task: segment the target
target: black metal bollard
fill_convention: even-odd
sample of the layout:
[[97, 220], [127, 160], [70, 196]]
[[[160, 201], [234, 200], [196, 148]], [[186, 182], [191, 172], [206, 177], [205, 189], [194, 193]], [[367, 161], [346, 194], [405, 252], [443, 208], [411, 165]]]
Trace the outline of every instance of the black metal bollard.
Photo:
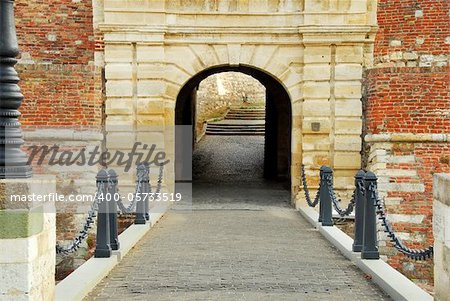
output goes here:
[[145, 207], [144, 205], [145, 211], [145, 219], [148, 221], [150, 221], [149, 207], [149, 194], [151, 193], [150, 180], [150, 166], [148, 162], [144, 162], [145, 172], [146, 170], [145, 175], [143, 179], [143, 187], [144, 187], [143, 191], [144, 191], [146, 196], [145, 199]]
[[322, 174], [320, 188], [320, 201], [322, 213], [322, 226], [333, 226], [332, 213], [332, 201], [330, 195], [329, 187], [327, 183], [329, 177], [332, 181], [333, 176], [332, 174], [333, 172], [331, 168], [324, 166], [322, 170]]
[[365, 173], [363, 170], [359, 170], [355, 176], [355, 186], [356, 190], [355, 195], [355, 214], [354, 237], [354, 241], [352, 247], [353, 252], [361, 252], [362, 249], [363, 239], [364, 211], [364, 206], [365, 202], [363, 189], [364, 185], [364, 181]]
[[107, 193], [107, 184], [109, 179], [108, 174], [105, 170], [101, 170], [97, 175], [97, 185], [102, 185], [103, 187], [100, 193], [99, 198], [99, 204], [97, 222], [97, 228], [96, 247], [94, 257], [99, 258], [110, 258], [112, 250], [111, 249], [110, 239], [109, 220], [108, 208]]
[[[323, 179], [323, 171], [325, 167], [326, 166], [321, 166], [320, 171], [320, 175], [319, 192], [319, 199], [320, 199], [324, 182]], [[319, 215], [318, 222], [322, 222], [323, 216], [323, 206], [321, 200], [319, 202]]]
[[139, 164], [137, 167], [137, 183], [136, 183], [140, 188], [138, 192], [135, 197], [137, 198], [136, 201], [136, 211], [135, 224], [144, 225], [146, 224], [145, 209], [145, 199], [143, 199], [148, 197], [148, 195], [145, 195], [145, 191], [142, 190], [145, 189], [144, 184], [145, 172], [145, 168], [144, 164]]
[[108, 172], [109, 177], [108, 194], [108, 204], [109, 220], [110, 240], [111, 250], [119, 250], [120, 244], [118, 238], [118, 225], [117, 210], [117, 206], [116, 202], [118, 197], [120, 197], [118, 193], [118, 178], [117, 174], [114, 170], [110, 169]]
[[380, 257], [378, 249], [377, 235], [376, 222], [377, 224], [376, 213], [376, 196], [375, 192], [377, 188], [377, 178], [375, 174], [371, 172], [367, 172], [364, 180], [365, 192], [364, 218], [363, 233], [363, 242], [361, 254], [361, 259], [379, 259]]

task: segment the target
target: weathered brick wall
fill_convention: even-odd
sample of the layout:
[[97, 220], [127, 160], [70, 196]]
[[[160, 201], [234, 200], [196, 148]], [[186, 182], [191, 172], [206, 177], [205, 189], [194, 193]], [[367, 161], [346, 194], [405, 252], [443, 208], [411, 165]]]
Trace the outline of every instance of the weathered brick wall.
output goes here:
[[367, 72], [365, 78], [367, 90], [367, 116], [366, 120], [369, 133], [373, 134], [388, 133], [450, 133], [450, 90], [448, 86], [450, 79], [450, 67], [393, 67], [391, 68], [380, 68], [372, 69]]
[[22, 115], [21, 122], [25, 127], [33, 125], [40, 126], [97, 126], [101, 125], [102, 116], [101, 115], [102, 110], [101, 99], [98, 94], [95, 69], [93, 66], [80, 64], [35, 64], [31, 65], [19, 65], [17, 69], [20, 74], [22, 80], [20, 84], [24, 95], [25, 99], [21, 108]]
[[[401, 141], [399, 142], [382, 142], [378, 143], [370, 142], [371, 152], [369, 159], [369, 169], [374, 170], [379, 180], [379, 190], [384, 199], [388, 217], [398, 235], [409, 247], [422, 249], [433, 244], [432, 225], [433, 214], [432, 209], [432, 176], [437, 173], [450, 171], [450, 144], [443, 142], [413, 142]], [[432, 284], [433, 267], [431, 261], [413, 261], [396, 251], [389, 242], [380, 241], [380, 249], [382, 253], [388, 255], [388, 262], [410, 278], [425, 283]], [[386, 236], [380, 232], [380, 239], [387, 240]]]
[[[57, 145], [61, 147], [60, 152], [68, 150], [76, 153], [86, 146], [91, 147], [102, 144], [99, 140], [84, 141], [68, 138], [67, 130], [89, 130], [98, 131], [102, 124], [102, 67], [94, 64], [94, 50], [102, 47], [100, 34], [94, 33], [92, 1], [55, 0], [15, 0], [16, 25], [21, 56], [17, 68], [21, 80], [19, 84], [25, 97], [21, 110], [22, 116], [20, 120], [25, 130], [26, 146], [32, 145]], [[94, 193], [95, 189], [95, 176], [97, 167], [70, 167], [52, 166], [45, 162], [39, 165], [33, 162], [33, 170], [35, 174], [55, 174], [57, 178], [57, 193], [66, 194]], [[57, 240], [71, 239], [77, 234], [85, 217], [85, 213], [76, 215], [71, 212], [57, 215]], [[28, 130], [35, 126], [39, 128], [51, 127], [52, 134], [45, 137], [30, 137]], [[59, 210], [68, 209], [65, 204]]]
[[96, 69], [94, 65], [94, 51], [95, 47], [93, 21], [93, 14], [91, 1], [56, 0], [57, 1], [18, 0], [15, 7], [17, 30], [20, 48], [22, 52], [21, 59], [17, 67], [22, 81], [20, 82], [25, 98], [21, 111], [23, 115], [20, 121], [25, 125], [100, 125], [102, 120], [101, 89], [101, 70]]
[[[364, 97], [367, 162], [368, 167], [378, 175], [380, 193], [385, 199], [387, 211], [395, 229], [408, 246], [419, 249], [433, 244], [432, 225], [432, 176], [438, 172], [449, 172], [450, 136], [450, 73], [449, 62], [450, 44], [449, 13], [450, 3], [445, 0], [415, 1], [393, 0], [378, 0], [378, 31], [374, 49], [374, 68], [365, 71]], [[388, 262], [410, 278], [426, 284], [432, 284], [433, 272], [432, 261], [415, 262], [398, 253], [390, 244], [382, 241], [380, 245], [382, 252], [388, 256]], [[380, 233], [382, 240], [387, 238]]]
[[450, 3], [446, 0], [378, 0], [378, 9], [377, 16], [379, 28], [376, 39], [375, 46], [375, 56], [380, 57], [384, 55], [390, 55], [394, 52], [410, 52], [414, 51], [420, 54], [440, 55], [449, 53], [450, 47], [449, 15]]

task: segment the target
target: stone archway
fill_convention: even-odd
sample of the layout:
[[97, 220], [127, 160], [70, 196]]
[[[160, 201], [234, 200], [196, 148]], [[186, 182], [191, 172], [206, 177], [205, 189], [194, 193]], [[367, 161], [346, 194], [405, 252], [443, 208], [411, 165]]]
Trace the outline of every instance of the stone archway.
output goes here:
[[[213, 74], [224, 72], [240, 72], [251, 76], [260, 82], [266, 89], [266, 121], [264, 173], [265, 178], [291, 181], [291, 138], [292, 112], [290, 96], [280, 81], [268, 73], [251, 66], [245, 65], [237, 66], [216, 66], [205, 70], [197, 74], [184, 84], [177, 97], [175, 111], [175, 125], [195, 125], [195, 117], [196, 89], [202, 80]], [[190, 150], [186, 150], [183, 148], [193, 146], [194, 143], [186, 145], [176, 141], [176, 151], [179, 152], [189, 153]], [[176, 180], [183, 180], [183, 174], [180, 169], [176, 174]], [[194, 127], [192, 137], [194, 142], [196, 140]], [[175, 158], [180, 158], [183, 156], [179, 155]]]
[[[167, 128], [175, 125], [175, 110], [177, 97], [185, 85], [198, 74], [213, 68], [243, 68], [247, 66], [268, 73], [284, 87], [291, 100], [291, 128], [290, 167], [292, 199], [300, 202], [303, 197], [300, 191], [300, 166], [305, 164], [310, 185], [317, 188], [320, 165], [329, 165], [335, 169], [335, 189], [349, 192], [353, 184], [353, 175], [361, 166], [362, 105], [361, 100], [361, 84], [363, 68], [372, 64], [373, 43], [376, 30], [376, 0], [353, 0], [331, 1], [301, 0], [295, 1], [259, 0], [237, 1], [235, 5], [206, 5], [215, 1], [192, 1], [184, 3], [169, 0], [117, 1], [107, 0], [96, 8], [100, 17], [97, 22], [104, 39], [104, 62], [100, 56], [98, 64], [105, 64], [106, 90], [106, 123], [107, 137], [106, 146], [110, 149], [129, 149], [135, 140], [150, 141], [156, 137], [163, 137], [163, 146], [169, 154], [174, 154], [175, 144], [172, 134], [154, 132], [150, 127], [161, 126]], [[166, 173], [166, 183], [174, 183], [174, 169]], [[133, 185], [132, 176], [122, 175], [122, 183]]]

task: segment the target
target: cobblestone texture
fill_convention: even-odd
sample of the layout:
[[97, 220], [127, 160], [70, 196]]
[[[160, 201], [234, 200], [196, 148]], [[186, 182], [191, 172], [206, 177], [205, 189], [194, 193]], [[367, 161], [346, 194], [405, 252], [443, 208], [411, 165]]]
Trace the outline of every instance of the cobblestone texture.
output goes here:
[[212, 136], [206, 135], [197, 146], [193, 156], [193, 177], [194, 183], [210, 183], [219, 184], [230, 183], [236, 186], [243, 186], [248, 187], [250, 182], [250, 186], [260, 185], [263, 180], [264, 148], [264, 136]]
[[[262, 180], [262, 170], [252, 173], [252, 169], [261, 164], [261, 137], [208, 137], [197, 149], [194, 156], [194, 173], [193, 208], [176, 207], [167, 214], [96, 288], [86, 300], [292, 300], [384, 300], [389, 299], [333, 247], [294, 210], [288, 206], [289, 194], [282, 186]], [[224, 164], [217, 158], [225, 159]], [[199, 165], [200, 159], [204, 166]]]
[[386, 298], [374, 285], [370, 283], [356, 267], [323, 239], [319, 233], [307, 224], [295, 210], [232, 210], [172, 211], [154, 228], [145, 237], [136, 247], [95, 290], [87, 300], [326, 300], [382, 300]]

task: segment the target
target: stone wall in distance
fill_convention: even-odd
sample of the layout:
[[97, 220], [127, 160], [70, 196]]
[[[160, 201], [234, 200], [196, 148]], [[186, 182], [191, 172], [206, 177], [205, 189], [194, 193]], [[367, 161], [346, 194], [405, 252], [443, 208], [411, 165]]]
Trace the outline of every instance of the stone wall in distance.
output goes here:
[[197, 93], [197, 126], [197, 137], [202, 133], [203, 125], [206, 120], [210, 119], [223, 117], [231, 106], [265, 106], [265, 87], [258, 81], [252, 77], [238, 72], [225, 72], [209, 76], [200, 83]]

